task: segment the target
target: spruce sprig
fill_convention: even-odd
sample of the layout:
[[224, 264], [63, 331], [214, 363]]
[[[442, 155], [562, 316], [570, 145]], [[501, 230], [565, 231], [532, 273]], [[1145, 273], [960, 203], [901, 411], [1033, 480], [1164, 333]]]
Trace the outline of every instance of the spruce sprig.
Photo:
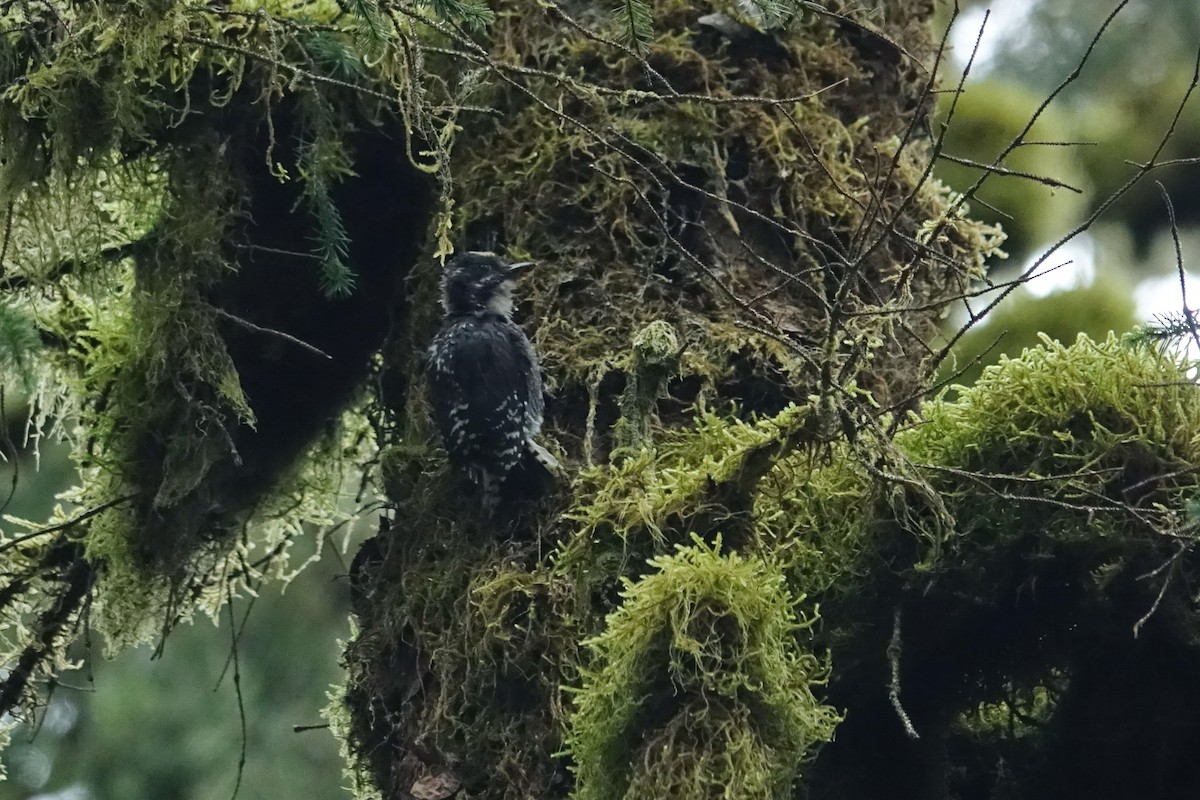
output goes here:
[[362, 62], [358, 56], [341, 37], [326, 31], [314, 30], [305, 33], [300, 40], [307, 54], [323, 73], [333, 78], [347, 82], [352, 82], [363, 77], [365, 73]]
[[619, 40], [639, 53], [644, 53], [653, 35], [653, 20], [649, 5], [643, 0], [621, 0], [612, 13], [613, 21], [617, 28]]
[[350, 239], [340, 212], [332, 198], [328, 181], [323, 175], [315, 175], [306, 181], [304, 193], [316, 225], [314, 237], [315, 252], [320, 262], [320, 288], [327, 297], [345, 297], [350, 295], [355, 287], [355, 273], [348, 263]]
[[379, 6], [378, 0], [343, 0], [343, 6], [355, 21], [355, 29], [360, 43], [364, 45], [368, 53], [377, 54], [383, 51], [391, 40], [391, 31]]
[[1133, 330], [1124, 337], [1126, 341], [1136, 346], [1169, 347], [1187, 343], [1184, 341], [1190, 338], [1200, 340], [1200, 321], [1197, 317], [1197, 312], [1189, 309], [1185, 309], [1178, 312], [1156, 315], [1152, 321]]
[[323, 293], [332, 298], [349, 296], [355, 286], [355, 274], [349, 263], [350, 237], [341, 214], [332, 196], [332, 186], [339, 176], [349, 172], [347, 157], [333, 122], [330, 110], [321, 100], [308, 105], [298, 150], [298, 163], [303, 184], [302, 199], [307, 206], [314, 222], [314, 230], [311, 237], [320, 267], [320, 286]]
[[478, 30], [483, 28], [492, 23], [495, 17], [494, 13], [485, 3], [478, 0], [430, 0], [430, 6], [436, 15], [443, 19], [462, 23], [466, 27]]

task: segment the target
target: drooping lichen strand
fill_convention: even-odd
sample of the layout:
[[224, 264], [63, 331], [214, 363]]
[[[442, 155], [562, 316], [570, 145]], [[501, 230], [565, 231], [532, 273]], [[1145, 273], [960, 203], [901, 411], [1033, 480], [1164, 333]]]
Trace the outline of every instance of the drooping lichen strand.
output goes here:
[[[374, 330], [354, 329], [361, 312], [338, 316], [320, 302], [353, 286], [363, 251], [361, 214], [346, 214], [362, 153], [348, 142], [365, 129], [404, 149], [404, 125], [425, 126], [428, 109], [404, 109], [379, 89], [403, 83], [404, 66], [394, 51], [371, 53], [371, 70], [348, 55], [362, 31], [333, 24], [343, 13], [334, 0], [207, 3], [158, 1], [142, 3], [19, 3], [0, 9], [0, 78], [0, 204], [9, 214], [4, 229], [5, 287], [36, 324], [44, 349], [35, 370], [44, 410], [80, 423], [75, 458], [82, 472], [70, 499], [82, 509], [96, 509], [57, 549], [34, 540], [25, 554], [45, 581], [27, 582], [26, 617], [4, 628], [5, 662], [33, 642], [30, 624], [54, 609], [61, 576], [87, 564], [89, 621], [115, 647], [160, 636], [199, 607], [210, 612], [266, 575], [286, 580], [289, 545], [305, 522], [318, 523], [342, 516], [332, 499], [350, 469], [369, 461], [361, 415], [341, 413], [356, 401], [371, 350], [382, 342], [400, 267], [411, 261], [425, 224], [422, 185], [394, 179], [404, 150], [362, 171], [405, 197], [385, 211], [375, 196], [370, 209], [392, 221], [411, 210], [407, 223], [376, 227], [410, 236], [412, 242], [371, 241], [388, 258], [362, 305], [376, 304]], [[307, 405], [311, 391], [290, 393], [281, 414], [263, 408], [264, 387], [315, 368], [312, 357], [336, 365], [325, 407]], [[336, 339], [346, 329], [357, 352], [327, 353], [310, 341]], [[46, 675], [62, 666], [61, 653], [42, 648]]]
[[654, 572], [625, 586], [620, 607], [608, 618], [603, 633], [588, 642], [595, 656], [576, 698], [567, 742], [576, 761], [577, 800], [618, 800], [622, 798], [785, 798], [811, 746], [829, 739], [839, 719], [835, 709], [822, 705], [813, 692], [827, 678], [827, 664], [798, 644], [816, 617], [800, 613], [781, 573], [759, 558], [720, 554], [719, 546], [696, 542], [649, 563]]

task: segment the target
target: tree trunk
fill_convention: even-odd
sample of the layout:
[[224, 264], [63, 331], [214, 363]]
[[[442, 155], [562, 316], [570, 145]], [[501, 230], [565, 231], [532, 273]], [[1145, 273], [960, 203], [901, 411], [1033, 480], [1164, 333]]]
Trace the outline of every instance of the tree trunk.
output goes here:
[[[366, 776], [389, 798], [465, 796], [578, 797], [783, 797], [832, 730], [838, 713], [812, 694], [827, 675], [793, 602], [814, 588], [785, 574], [754, 515], [763, 477], [801, 449], [820, 462], [833, 442], [862, 427], [864, 393], [900, 411], [916, 402], [941, 305], [968, 285], [997, 239], [962, 216], [953, 198], [927, 178], [931, 153], [922, 128], [931, 100], [929, 3], [884, 3], [861, 23], [835, 13], [804, 10], [787, 27], [760, 19], [758, 27], [711, 8], [659, 2], [647, 41], [616, 44], [612, 25], [584, 7], [554, 6], [547, 13], [501, 8], [481, 47], [451, 34], [456, 47], [476, 53], [466, 65], [433, 57], [425, 67], [441, 77], [486, 63], [500, 76], [479, 95], [495, 113], [462, 115], [443, 179], [464, 226], [461, 248], [497, 248], [538, 263], [524, 282], [518, 314], [541, 357], [548, 389], [545, 443], [568, 469], [545, 496], [511, 480], [505, 490], [529, 502], [501, 520], [470, 513], [429, 432], [419, 376], [424, 348], [438, 320], [438, 268], [421, 266], [410, 277], [408, 322], [386, 350], [387, 368], [408, 391], [387, 398], [392, 421], [383, 453], [384, 485], [395, 512], [352, 569], [360, 631], [346, 649], [350, 741]], [[768, 598], [743, 597], [725, 582], [743, 579], [740, 570], [778, 593]], [[638, 606], [632, 593], [664, 591], [659, 609]], [[692, 575], [697, 584], [688, 595], [676, 571]]]

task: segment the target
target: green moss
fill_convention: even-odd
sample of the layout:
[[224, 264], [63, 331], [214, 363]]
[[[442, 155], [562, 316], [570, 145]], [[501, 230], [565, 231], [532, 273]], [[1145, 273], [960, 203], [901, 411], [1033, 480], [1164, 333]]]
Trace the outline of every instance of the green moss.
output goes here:
[[[328, 723], [332, 734], [339, 742], [341, 755], [344, 763], [343, 775], [355, 800], [384, 800], [382, 792], [374, 785], [369, 771], [362, 764], [354, 750], [352, 737], [353, 723], [346, 700], [346, 685], [337, 685], [330, 688], [328, 695], [329, 702], [322, 710], [322, 716]], [[352, 636], [358, 633], [356, 624], [352, 616], [350, 623]]]
[[[528, 12], [519, 2], [500, 3], [489, 44], [491, 57], [499, 64], [523, 64], [526, 73], [472, 88], [471, 101], [505, 109], [503, 119], [465, 115], [450, 152], [452, 168], [440, 231], [501, 243], [512, 253], [532, 256], [541, 266], [522, 286], [529, 306], [538, 312], [529, 325], [552, 391], [585, 395], [615, 368], [632, 332], [655, 320], [673, 325], [686, 341], [681, 374], [698, 378], [705, 396], [729, 391], [740, 375], [779, 375], [768, 410], [805, 399], [818, 377], [790, 343], [824, 340], [824, 269], [877, 236], [873, 226], [894, 216], [897, 228], [915, 239], [926, 220], [942, 220], [954, 199], [945, 187], [924, 180], [923, 148], [909, 143], [899, 156], [895, 151], [911, 107], [864, 108], [827, 87], [864, 76], [871, 69], [823, 17], [808, 15], [774, 34], [798, 70], [738, 57], [719, 37], [707, 42], [695, 21], [705, 10], [664, 0], [648, 7], [654, 22], [646, 58], [673, 89], [649, 82], [641, 59], [562, 27], [554, 16]], [[899, 300], [959, 290], [1000, 243], [995, 230], [955, 215], [929, 243], [962, 271], [934, 268], [886, 235], [866, 249], [857, 270], [864, 285], [895, 285]], [[861, 385], [882, 392], [879, 374], [910, 381], [918, 371], [910, 352], [898, 352], [885, 315], [855, 316], [831, 357], [840, 360], [857, 348], [871, 353], [876, 362], [859, 376]], [[717, 282], [740, 298], [765, 298], [755, 309], [790, 334], [785, 342], [752, 327]], [[431, 271], [413, 282], [417, 307], [434, 308], [437, 274]], [[564, 434], [594, 411], [574, 404], [559, 431]], [[461, 72], [454, 60], [435, 58], [428, 68], [441, 74]], [[886, 173], [895, 185], [882, 192], [871, 184], [873, 172]], [[790, 99], [772, 106], [740, 101], [748, 96]], [[415, 324], [416, 338], [423, 342], [434, 318]], [[593, 443], [566, 441], [568, 454], [578, 455]], [[923, 42], [924, 32], [909, 26], [910, 46]], [[735, 3], [718, 3], [714, 10], [740, 15]], [[852, 304], [876, 302], [854, 289]], [[917, 187], [915, 203], [903, 207], [900, 200]], [[937, 315], [909, 322], [917, 331]]]
[[[357, 709], [368, 707], [403, 711], [411, 734], [450, 758], [460, 779], [472, 785], [487, 780], [497, 797], [516, 798], [554, 786], [556, 766], [550, 755], [560, 749], [561, 686], [572, 667], [575, 635], [570, 610], [574, 599], [564, 581], [523, 554], [508, 554], [476, 529], [467, 531], [443, 521], [439, 527], [422, 530], [433, 538], [423, 543], [394, 530], [391, 551], [371, 585], [387, 593], [381, 617], [363, 619], [363, 630], [347, 648], [350, 704]], [[370, 765], [377, 747], [398, 745], [387, 723], [367, 729], [370, 717], [357, 716], [351, 734], [359, 764], [372, 767], [376, 783], [387, 783], [394, 764]], [[425, 691], [413, 694], [413, 680], [423, 683]]]
[[[578, 685], [580, 667], [592, 658], [581, 651], [581, 639], [606, 630], [605, 615], [614, 608], [622, 578], [646, 571], [645, 558], [666, 551], [696, 526], [715, 531], [726, 516], [714, 487], [739, 485], [751, 461], [775, 452], [809, 420], [808, 408], [794, 407], [773, 418], [746, 423], [712, 413], [700, 416], [693, 429], [663, 431], [654, 444], [611, 465], [592, 469], [578, 478], [575, 509], [536, 532], [538, 542], [525, 545], [497, 540], [494, 531], [479, 530], [476, 522], [455, 512], [445, 477], [415, 450], [400, 445], [384, 451], [385, 471], [402, 513], [387, 535], [388, 554], [367, 583], [388, 594], [371, 604], [379, 615], [363, 619], [363, 631], [348, 649], [352, 694], [360, 704], [363, 692], [403, 710], [408, 731], [459, 764], [457, 775], [468, 783], [487, 780], [498, 798], [549, 792], [562, 781], [562, 760], [549, 755], [563, 749], [562, 732], [573, 706], [563, 687]], [[705, 755], [696, 762], [696, 781], [724, 770], [755, 767], [747, 779], [778, 790], [794, 747], [793, 711], [760, 710], [756, 702], [744, 707], [732, 703], [715, 714]], [[793, 634], [809, 621], [767, 619], [758, 599], [746, 599], [751, 628], [762, 626], [768, 636]], [[825, 667], [787, 645], [782, 654], [763, 658], [799, 659], [815, 685]], [[382, 731], [362, 728], [363, 716], [353, 734], [364, 755], [381, 747]], [[680, 743], [688, 739], [691, 716], [663, 722], [662, 735]], [[410, 698], [413, 673], [395, 663], [419, 663], [426, 691]], [[755, 558], [726, 576], [732, 582], [767, 569]], [[783, 592], [778, 566], [770, 568], [772, 592]], [[793, 687], [767, 692], [782, 704]], [[768, 593], [790, 615], [790, 599]], [[696, 508], [714, 511], [713, 518], [697, 517]], [[767, 662], [746, 667], [753, 677]], [[763, 546], [767, 538], [747, 542], [752, 547]]]
[[[300, 519], [317, 522], [343, 516], [332, 501], [350, 465], [371, 460], [341, 438], [348, 428], [363, 442], [360, 418], [327, 424], [321, 443], [293, 452], [311, 463], [244, 466], [245, 433], [257, 424], [229, 349], [228, 288], [245, 254], [237, 234], [248, 223], [252, 177], [245, 174], [245, 142], [262, 142], [262, 175], [294, 183], [315, 230], [311, 244], [329, 294], [343, 292], [354, 282], [334, 193], [351, 170], [344, 136], [355, 120], [374, 119], [369, 90], [396, 61], [394, 55], [375, 60], [381, 72], [357, 74], [367, 92], [325, 76], [307, 46], [315, 30], [326, 36], [325, 62], [333, 45], [351, 46], [356, 32], [329, 25], [341, 12], [337, 3], [280, 1], [212, 7], [186, 2], [17, 5], [0, 12], [0, 71], [6, 89], [0, 97], [0, 199], [10, 212], [3, 243], [13, 283], [51, 347], [39, 368], [47, 407], [81, 423], [76, 452], [82, 483], [70, 496], [83, 508], [119, 501], [75, 532], [98, 576], [91, 620], [117, 645], [158, 636], [198, 607], [209, 610], [263, 576], [254, 561], [271, 553], [263, 570], [286, 580], [288, 541], [299, 533]], [[274, 124], [288, 124], [287, 141], [276, 142]]]
[[[700, 8], [681, 0], [654, 2], [645, 59], [611, 48], [535, 3], [495, 2], [493, 26], [469, 39], [366, 0], [294, 2], [209, 7], [196, 3], [74, 4], [63, 28], [47, 14], [3, 38], [0, 200], [19, 199], [16, 220], [43, 242], [55, 237], [36, 211], [77, 202], [70, 223], [81, 269], [65, 281], [47, 256], [24, 275], [59, 292], [46, 323], [68, 341], [59, 357], [85, 425], [83, 506], [135, 493], [139, 503], [98, 514], [86, 532], [87, 555], [103, 568], [94, 618], [116, 643], [146, 638], [195, 607], [210, 608], [260, 576], [252, 554], [285, 552], [302, 519], [329, 519], [330, 491], [377, 443], [393, 519], [376, 561], [357, 575], [362, 627], [346, 650], [348, 719], [334, 715], [361, 767], [385, 794], [403, 793], [398, 754], [417, 751], [460, 772], [472, 791], [507, 798], [555, 796], [566, 784], [563, 731], [578, 767], [580, 797], [787, 797], [799, 767], [832, 732], [838, 715], [816, 698], [829, 667], [803, 643], [816, 616], [796, 610], [802, 595], [849, 593], [876, 577], [881, 554], [915, 533], [890, 515], [899, 492], [868, 469], [878, 461], [866, 445], [829, 445], [822, 368], [882, 403], [913, 390], [922, 368], [885, 308], [906, 308], [905, 335], [931, 331], [941, 299], [961, 291], [999, 246], [999, 233], [952, 210], [954, 194], [924, 177], [924, 145], [898, 146], [917, 105], [919, 70], [871, 54], [829, 18], [809, 14], [774, 34], [795, 69], [744, 58], [696, 33]], [[393, 147], [441, 180], [442, 217], [431, 228], [430, 256], [407, 276], [412, 314], [399, 312], [387, 367], [411, 379], [436, 316], [437, 254], [479, 240], [541, 262], [524, 286], [522, 320], [531, 331], [555, 398], [547, 425], [575, 475], [562, 494], [502, 531], [459, 513], [453, 487], [422, 426], [418, 380], [410, 380], [398, 439], [373, 442], [355, 422], [300, 458], [308, 468], [282, 477], [254, 509], [227, 509], [222, 491], [236, 457], [225, 427], [254, 421], [209, 301], [213, 289], [235, 266], [230, 233], [250, 212], [244, 175], [232, 174], [225, 141], [202, 131], [214, 119], [264, 131], [263, 170], [294, 187], [313, 224], [313, 247], [330, 292], [348, 291], [351, 278], [337, 189], [350, 164], [347, 133], [399, 117], [410, 136]], [[1015, 439], [985, 439], [986, 421], [945, 405], [897, 442], [915, 460], [960, 468], [986, 448], [990, 459]], [[640, 377], [625, 411], [635, 433], [623, 458], [582, 470], [585, 423], [616, 403], [605, 377], [624, 369]], [[88, 176], [117, 164], [150, 175], [139, 210], [105, 229], [112, 210]], [[1006, 525], [1005, 506], [949, 477], [939, 483], [959, 515], [973, 508]], [[920, 56], [929, 52], [919, 4], [894, 4], [886, 20]], [[291, 107], [301, 155], [290, 176], [271, 126]], [[470, 3], [436, 3], [434, 16], [470, 22]], [[140, 240], [147, 251], [109, 264], [101, 251]], [[844, 287], [846, 318], [830, 330], [829, 293]], [[1053, 536], [1084, 535], [1075, 518], [1062, 518]], [[730, 292], [776, 328], [756, 327]], [[614, 431], [596, 430], [602, 461]], [[52, 59], [39, 59], [30, 42], [54, 47]], [[729, 408], [751, 386], [761, 398]], [[672, 83], [660, 92], [646, 64]], [[1122, 431], [1096, 445], [1124, 447]], [[640, 379], [652, 362], [667, 373]]]
[[1050, 722], [1058, 700], [1068, 684], [1067, 676], [1055, 673], [1052, 685], [1037, 685], [1026, 688], [1009, 687], [1008, 700], [999, 702], [983, 702], [957, 720], [956, 726], [969, 735], [984, 738], [1006, 738], [1019, 740], [1039, 736]]
[[930, 529], [913, 531], [926, 538], [925, 560], [917, 566], [929, 569], [979, 570], [1002, 583], [1009, 572], [994, 567], [985, 570], [977, 561], [1033, 549], [1043, 553], [1072, 551], [1077, 568], [1085, 574], [1099, 568], [1120, 551], [1147, 555], [1170, 545], [1169, 532], [1182, 523], [1185, 504], [1198, 488], [1192, 467], [1200, 457], [1200, 401], [1183, 363], [1148, 349], [1125, 346], [1113, 334], [1099, 344], [1082, 335], [1070, 347], [1044, 337], [1041, 345], [984, 370], [978, 382], [955, 400], [927, 404], [921, 424], [899, 434], [895, 442], [919, 467], [946, 503], [956, 523], [948, 539]]
[[633, 339], [631, 361], [627, 371], [626, 384], [620, 403], [621, 416], [614, 431], [614, 441], [617, 449], [626, 448], [639, 449], [648, 443], [653, 413], [657, 401], [664, 393], [667, 381], [678, 368], [679, 344], [677, 333], [669, 323], [655, 321], [640, 330]]
[[797, 638], [815, 619], [800, 614], [780, 572], [761, 559], [719, 554], [719, 547], [697, 542], [649, 563], [655, 571], [635, 583], [626, 583], [620, 608], [609, 617], [603, 633], [589, 641], [596, 665], [585, 671], [567, 739], [576, 761], [577, 786], [575, 796], [581, 800], [630, 797], [747, 798], [788, 798], [795, 773], [815, 744], [828, 740], [839, 719], [834, 710], [818, 702], [812, 691], [826, 678], [828, 667], [801, 647]]
[[[252, 508], [225, 515], [208, 514], [180, 518], [169, 532], [147, 523], [144, 510], [131, 504], [104, 511], [91, 522], [84, 543], [89, 561], [102, 565], [90, 621], [105, 637], [105, 651], [111, 655], [130, 645], [159, 641], [174, 624], [200, 613], [216, 618], [231, 597], [252, 595], [265, 579], [286, 583], [318, 556], [337, 530], [348, 532], [360, 509], [347, 501], [362, 478], [359, 467], [375, 449], [365, 418], [356, 409], [349, 409], [304, 451], [291, 467], [277, 476], [271, 490]], [[82, 487], [76, 490], [76, 502], [87, 506], [89, 493], [107, 490], [112, 497], [127, 489], [102, 469], [85, 473]], [[205, 490], [160, 514], [165, 515], [212, 501], [216, 494]], [[314, 537], [313, 556], [301, 559], [291, 554], [293, 544], [301, 537]], [[232, 527], [244, 533], [233, 543], [219, 534]], [[159, 534], [161, 541], [147, 542], [143, 536]]]
[[[1045, 466], [1068, 464], [1085, 451], [1098, 449], [1095, 436], [1110, 447], [1124, 441], [1148, 448], [1162, 457], [1191, 464], [1200, 455], [1196, 432], [1200, 427], [1200, 399], [1186, 379], [1186, 366], [1164, 355], [1123, 345], [1114, 334], [1098, 343], [1081, 334], [1072, 346], [1043, 337], [1041, 346], [1028, 349], [1017, 359], [1006, 358], [986, 369], [978, 382], [955, 401], [930, 403], [922, 410], [923, 423], [901, 434], [896, 441], [917, 461], [966, 467], [988, 457], [987, 467], [998, 474], [1013, 466], [1012, 474], [1046, 474]], [[1043, 454], [1046, 460], [1018, 462], [1013, 457], [1031, 452]]]
[[609, 537], [614, 533], [623, 540], [645, 536], [660, 543], [666, 542], [668, 528], [685, 515], [695, 513], [706, 505], [704, 497], [714, 485], [734, 481], [747, 457], [770, 445], [776, 444], [804, 426], [810, 415], [809, 407], [791, 406], [778, 415], [748, 423], [711, 413], [700, 415], [691, 430], [677, 430], [664, 434], [652, 449], [645, 449], [616, 464], [592, 468], [580, 473], [576, 484], [577, 509], [570, 512], [568, 517], [581, 525], [580, 539], [599, 534]]
[[[364, 689], [386, 699], [408, 691], [413, 676], [391, 674], [389, 647], [411, 646], [427, 675], [424, 693], [403, 711], [407, 735], [436, 747], [469, 780], [486, 781], [497, 798], [554, 792], [561, 783], [561, 748], [574, 760], [579, 798], [723, 796], [719, 787], [735, 786], [739, 797], [786, 797], [797, 767], [837, 725], [837, 715], [818, 700], [828, 665], [811, 654], [831, 645], [848, 670], [877, 658], [887, 644], [872, 637], [872, 613], [888, 614], [911, 593], [930, 603], [947, 594], [972, 601], [951, 605], [940, 619], [951, 630], [988, 608], [1012, 606], [1012, 592], [1050, 563], [1101, 601], [1122, 581], [1162, 563], [1175, 546], [1163, 532], [1186, 522], [1186, 502], [1197, 490], [1191, 467], [1199, 458], [1200, 403], [1180, 364], [1112, 338], [1098, 344], [1084, 338], [1068, 347], [1051, 341], [988, 370], [975, 387], [925, 406], [923, 418], [899, 433], [884, 462], [874, 445], [826, 443], [827, 425], [810, 404], [746, 422], [732, 409], [698, 412], [688, 428], [655, 422], [652, 444], [576, 475], [568, 508], [519, 531], [523, 544], [484, 534], [449, 510], [444, 479], [416, 450], [397, 446], [386, 458], [403, 515], [377, 585], [394, 588], [347, 654]], [[1003, 711], [992, 691], [1014, 683], [997, 658], [997, 674], [979, 678], [981, 713], [994, 722]], [[924, 481], [954, 524], [935, 524], [924, 495], [909, 493]], [[822, 623], [796, 609], [801, 594], [822, 602]], [[907, 475], [908, 485], [888, 477], [892, 469]], [[810, 632], [821, 645], [800, 644]]]
[[754, 510], [758, 546], [785, 566], [791, 585], [811, 595], [826, 597], [835, 592], [851, 595], [859, 591], [874, 566], [878, 551], [878, 510], [887, 489], [864, 468], [855, 452], [843, 447], [837, 447], [822, 460], [805, 449], [777, 462], [758, 484]]

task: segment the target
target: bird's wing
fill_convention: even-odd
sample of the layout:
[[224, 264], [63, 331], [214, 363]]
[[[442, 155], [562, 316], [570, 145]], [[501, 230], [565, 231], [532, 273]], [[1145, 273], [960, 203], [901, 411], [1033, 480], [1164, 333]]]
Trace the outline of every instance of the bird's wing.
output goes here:
[[451, 324], [438, 333], [454, 346], [432, 346], [429, 369], [430, 387], [437, 424], [453, 458], [459, 462], [490, 461], [503, 473], [515, 466], [523, 452], [530, 402], [541, 404], [539, 377], [536, 401], [530, 401], [530, 372], [536, 372], [528, 342], [515, 323], [486, 317], [469, 324]]

